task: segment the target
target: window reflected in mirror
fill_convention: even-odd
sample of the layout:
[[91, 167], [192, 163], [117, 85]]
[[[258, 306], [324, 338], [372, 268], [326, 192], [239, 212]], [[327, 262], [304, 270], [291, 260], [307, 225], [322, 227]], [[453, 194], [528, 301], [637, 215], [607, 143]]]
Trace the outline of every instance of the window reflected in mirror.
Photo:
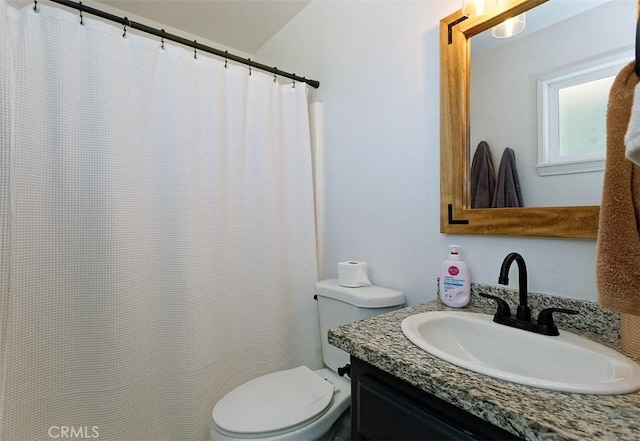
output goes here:
[[584, 82], [576, 85], [560, 87], [557, 91], [558, 95], [558, 107], [557, 111], [558, 125], [558, 140], [557, 147], [553, 151], [553, 162], [567, 161], [574, 162], [594, 156], [604, 159], [606, 136], [605, 136], [608, 93], [613, 82], [615, 76], [608, 76], [604, 78]]
[[633, 52], [625, 50], [620, 53], [607, 54], [571, 64], [538, 77], [538, 162], [537, 168], [539, 176], [562, 175], [580, 173], [603, 172], [606, 149], [606, 114], [609, 91], [615, 77], [622, 67], [634, 58]]

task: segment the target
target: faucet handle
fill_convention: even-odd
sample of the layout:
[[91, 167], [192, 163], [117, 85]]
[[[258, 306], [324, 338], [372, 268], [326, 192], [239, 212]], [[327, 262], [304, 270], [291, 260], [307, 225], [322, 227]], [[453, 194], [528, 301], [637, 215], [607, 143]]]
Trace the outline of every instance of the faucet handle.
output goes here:
[[495, 314], [496, 317], [510, 317], [511, 315], [510, 308], [507, 302], [500, 298], [496, 296], [482, 293], [479, 293], [480, 296], [494, 300], [497, 302], [497, 310]]
[[553, 313], [558, 312], [558, 313], [573, 314], [571, 315], [579, 314], [579, 311], [574, 310], [570, 309], [560, 308], [547, 308], [540, 311], [537, 321], [538, 323], [538, 327], [544, 329], [544, 335], [556, 336], [560, 334], [554, 322], [553, 317]]

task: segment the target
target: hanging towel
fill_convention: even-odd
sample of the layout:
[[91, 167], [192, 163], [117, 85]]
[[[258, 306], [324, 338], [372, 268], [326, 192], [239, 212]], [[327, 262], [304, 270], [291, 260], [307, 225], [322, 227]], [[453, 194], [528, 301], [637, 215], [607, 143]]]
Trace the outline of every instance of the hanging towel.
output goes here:
[[493, 165], [492, 156], [487, 142], [481, 141], [478, 145], [472, 161], [471, 172], [471, 208], [490, 208], [495, 190], [495, 175]]
[[522, 207], [523, 205], [519, 179], [516, 167], [515, 152], [510, 148], [506, 148], [503, 153], [500, 164], [498, 174], [495, 191], [492, 202], [492, 208], [518, 207]]
[[640, 85], [636, 85], [634, 95], [630, 119], [624, 140], [625, 146], [625, 154], [626, 158], [638, 165], [640, 165]]
[[640, 235], [638, 227], [640, 208], [640, 167], [626, 159], [624, 139], [630, 119], [635, 87], [639, 80], [634, 71], [634, 62], [625, 65], [616, 77], [610, 91], [607, 112], [607, 147], [602, 199], [600, 213], [597, 246], [597, 272], [598, 302], [603, 306], [627, 314], [640, 315]]

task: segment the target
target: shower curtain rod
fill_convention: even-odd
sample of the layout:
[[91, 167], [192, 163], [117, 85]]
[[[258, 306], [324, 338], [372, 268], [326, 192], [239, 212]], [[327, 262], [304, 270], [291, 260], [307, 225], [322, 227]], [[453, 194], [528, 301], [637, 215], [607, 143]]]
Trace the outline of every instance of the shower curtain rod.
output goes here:
[[[218, 49], [198, 43], [196, 40], [192, 41], [176, 35], [141, 24], [130, 20], [126, 17], [120, 17], [95, 8], [90, 7], [70, 0], [49, 0], [55, 3], [59, 4], [109, 20], [134, 29], [190, 47], [198, 50], [216, 55], [232, 61], [252, 67], [283, 77], [307, 84], [314, 88], [318, 88], [320, 84], [318, 80], [313, 80], [280, 70], [275, 67], [271, 67]], [[37, 0], [35, 1], [36, 6], [37, 8]]]

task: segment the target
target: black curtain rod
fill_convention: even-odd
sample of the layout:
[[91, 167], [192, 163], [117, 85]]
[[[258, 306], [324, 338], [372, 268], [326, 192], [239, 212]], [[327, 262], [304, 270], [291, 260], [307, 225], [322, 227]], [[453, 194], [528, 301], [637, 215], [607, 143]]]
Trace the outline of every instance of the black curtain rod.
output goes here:
[[235, 62], [253, 67], [273, 74], [307, 84], [317, 89], [320, 85], [319, 81], [309, 79], [292, 74], [251, 60], [252, 59], [246, 59], [230, 53], [198, 43], [173, 34], [168, 33], [163, 30], [159, 30], [134, 21], [130, 21], [127, 17], [121, 17], [69, 0], [49, 0], [55, 3], [59, 4], [106, 19], [137, 30], [199, 50], [205, 52], [213, 54]]

